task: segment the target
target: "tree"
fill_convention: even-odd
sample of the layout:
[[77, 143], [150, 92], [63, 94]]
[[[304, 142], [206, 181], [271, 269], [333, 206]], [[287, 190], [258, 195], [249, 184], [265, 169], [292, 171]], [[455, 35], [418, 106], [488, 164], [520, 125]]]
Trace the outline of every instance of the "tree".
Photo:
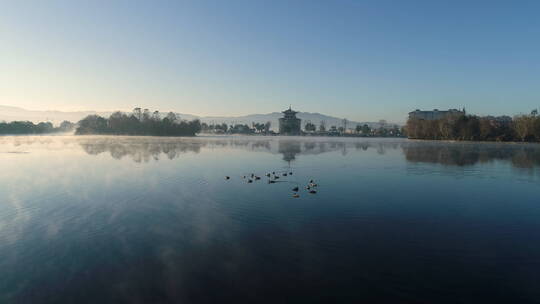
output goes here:
[[516, 132], [517, 135], [521, 141], [525, 141], [526, 140], [528, 136], [533, 135], [530, 133], [532, 133], [534, 126], [534, 118], [533, 116], [525, 115], [519, 115], [515, 117], [514, 116], [513, 122], [514, 128]]
[[140, 121], [142, 119], [142, 115], [141, 108], [139, 107], [133, 109], [133, 115]]
[[54, 129], [54, 128], [51, 122], [41, 122], [37, 124], [36, 129], [36, 133], [49, 133], [53, 131]]
[[177, 122], [178, 118], [176, 114], [172, 112], [169, 112], [166, 116], [167, 119], [172, 123], [173, 123]]
[[390, 130], [390, 134], [393, 136], [400, 136], [401, 134], [400, 130], [398, 126], [399, 125], [394, 125], [394, 127]]
[[271, 124], [270, 120], [269, 122], [268, 120], [265, 124], [265, 131], [266, 133], [270, 132]]
[[59, 131], [64, 132], [68, 132], [73, 130], [75, 126], [75, 124], [69, 121], [64, 121], [60, 124], [59, 129]]
[[536, 141], [540, 141], [540, 117], [536, 116], [534, 119], [533, 124], [533, 130], [532, 132], [536, 140]]
[[78, 122], [79, 127], [76, 129], [76, 134], [105, 134], [109, 133], [108, 130], [108, 123], [106, 119], [97, 115], [90, 115]]
[[227, 124], [225, 123], [220, 124], [222, 125], [216, 125], [215, 128], [216, 130], [220, 130], [224, 132], [227, 132], [228, 130], [229, 129]]
[[323, 120], [321, 120], [319, 127], [319, 131], [321, 132], [325, 132], [326, 130], [326, 122]]
[[189, 122], [185, 121], [179, 121], [174, 113], [169, 113], [165, 118], [161, 119], [158, 111], [154, 111], [152, 116], [148, 109], [144, 109], [141, 121], [137, 117], [137, 110], [133, 114], [129, 116], [121, 112], [114, 112], [108, 119], [95, 115], [88, 116], [79, 122], [79, 126], [76, 131], [76, 134], [107, 134], [130, 135], [145, 135], [168, 136], [192, 136], [201, 131], [201, 123], [198, 119]]
[[153, 121], [160, 121], [161, 119], [159, 111], [157, 111], [157, 110], [153, 112], [152, 117], [151, 117]]
[[527, 115], [519, 115], [512, 118], [508, 116], [491, 117], [493, 116], [481, 117], [473, 115], [453, 115], [435, 120], [427, 120], [412, 118], [407, 121], [406, 129], [408, 138], [429, 139], [473, 140], [514, 141], [512, 140], [528, 141], [540, 140], [540, 118], [534, 111]]
[[203, 132], [207, 132], [211, 129], [209, 125], [208, 124], [203, 122], [202, 124], [201, 122], [201, 131]]
[[237, 134], [248, 134], [253, 133], [254, 130], [250, 128], [247, 124], [236, 124], [230, 128], [229, 131], [230, 133]]
[[371, 131], [370, 127], [366, 124], [364, 124], [361, 129], [363, 135], [368, 135], [372, 132]]
[[490, 120], [486, 118], [480, 118], [479, 125], [480, 140], [489, 140], [493, 138], [493, 128], [491, 120]]
[[388, 134], [388, 129], [387, 129], [382, 126], [380, 127], [376, 130], [376, 132], [377, 136], [386, 137]]
[[308, 121], [305, 126], [304, 128], [306, 132], [315, 132], [316, 130], [316, 128], [315, 124], [314, 124], [309, 121]]
[[142, 115], [142, 120], [145, 121], [149, 121], [151, 118], [151, 114], [149, 109], [144, 109]]
[[452, 139], [453, 137], [453, 130], [452, 121], [447, 118], [443, 118], [438, 120], [438, 129], [440, 136], [441, 139]]
[[265, 124], [259, 123], [252, 123], [252, 126], [257, 132], [262, 133], [265, 129]]

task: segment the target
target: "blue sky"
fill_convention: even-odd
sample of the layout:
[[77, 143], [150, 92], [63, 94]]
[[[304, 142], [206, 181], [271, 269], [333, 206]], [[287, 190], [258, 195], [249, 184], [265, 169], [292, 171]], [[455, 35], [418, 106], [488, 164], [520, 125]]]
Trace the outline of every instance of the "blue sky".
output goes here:
[[6, 1], [0, 3], [0, 104], [36, 109], [79, 110], [94, 109], [99, 110], [130, 109], [138, 105], [164, 111], [172, 110], [201, 115], [238, 115], [279, 111], [292, 104], [294, 109], [328, 114], [360, 121], [384, 119], [397, 122], [404, 121], [409, 110], [420, 109], [466, 107], [469, 112], [480, 114], [516, 114], [540, 107], [540, 1], [181, 1], [97, 1]]

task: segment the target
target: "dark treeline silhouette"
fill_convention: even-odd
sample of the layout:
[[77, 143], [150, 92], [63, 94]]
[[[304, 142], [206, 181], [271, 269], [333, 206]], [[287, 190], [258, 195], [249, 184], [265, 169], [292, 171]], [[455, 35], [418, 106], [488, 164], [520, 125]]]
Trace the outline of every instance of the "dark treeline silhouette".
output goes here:
[[367, 124], [358, 124], [353, 128], [346, 128], [347, 122], [345, 118], [343, 125], [338, 127], [333, 125], [328, 128], [327, 129], [326, 124], [323, 120], [317, 129], [316, 125], [308, 121], [304, 127], [304, 135], [327, 136], [335, 136], [358, 137], [403, 137], [403, 132], [397, 125], [387, 124], [384, 122], [380, 122], [380, 126], [377, 128], [372, 128]]
[[133, 113], [129, 114], [118, 112], [113, 113], [108, 119], [97, 115], [92, 115], [88, 116], [79, 122], [76, 134], [80, 135], [89, 134], [131, 135], [175, 136], [193, 136], [201, 130], [201, 124], [199, 120], [186, 121], [179, 118], [175, 113], [169, 112], [165, 117], [161, 118], [161, 114], [157, 111], [151, 113], [148, 109], [142, 110], [139, 108], [135, 108]]
[[265, 123], [260, 123], [252, 122], [251, 127], [246, 124], [235, 124], [230, 126], [225, 123], [217, 124], [212, 124], [202, 123], [201, 128], [202, 132], [206, 133], [221, 134], [264, 134], [266, 135], [275, 134], [270, 130], [271, 124], [269, 121]]
[[519, 115], [512, 118], [508, 116], [495, 117], [491, 116], [481, 117], [473, 115], [457, 114], [448, 115], [443, 118], [434, 120], [426, 120], [415, 118], [411, 118], [407, 121], [406, 130], [408, 137], [414, 139], [447, 140], [503, 141], [540, 142], [540, 117], [537, 110], [533, 110], [529, 115]]
[[72, 131], [75, 125], [69, 121], [65, 121], [61, 123], [59, 127], [54, 127], [52, 123], [48, 122], [42, 122], [35, 124], [29, 121], [14, 121], [9, 123], [5, 122], [0, 122], [0, 134], [6, 135], [9, 134], [17, 135], [22, 134], [42, 134], [62, 132], [67, 132]]

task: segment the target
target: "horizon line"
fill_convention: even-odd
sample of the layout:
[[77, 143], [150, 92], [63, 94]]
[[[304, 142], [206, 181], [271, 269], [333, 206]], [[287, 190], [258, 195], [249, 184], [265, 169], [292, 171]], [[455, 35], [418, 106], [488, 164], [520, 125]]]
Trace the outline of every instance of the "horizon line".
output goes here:
[[[0, 104], [0, 106], [16, 108], [22, 110], [26, 111], [41, 112], [55, 112], [70, 113], [93, 112], [97, 113], [102, 112], [119, 112], [130, 113], [134, 109], [138, 107], [136, 107], [130, 110], [120, 109], [111, 110], [109, 109], [103, 109], [81, 110], [83, 109], [75, 110], [65, 110], [49, 109], [45, 110], [41, 109], [32, 109], [6, 104]], [[244, 116], [257, 115], [261, 115], [278, 114], [282, 111], [277, 111], [265, 113], [260, 113], [238, 114], [233, 116], [221, 115], [203, 115], [188, 113], [184, 113], [179, 111], [171, 110], [164, 111], [158, 110], [161, 113], [166, 113], [170, 112], [187, 115], [195, 116], [199, 118], [235, 118]], [[350, 121], [356, 121], [346, 117], [342, 117], [316, 112], [299, 111], [299, 113], [304, 113], [328, 116], [339, 119], [346, 119]], [[357, 121], [358, 122], [377, 122], [381, 120], [387, 120], [385, 119], [376, 119], [374, 120]], [[386, 122], [395, 123], [403, 123], [402, 121], [392, 122], [388, 121]], [[147, 109], [152, 110], [151, 108], [143, 107], [139, 107], [142, 109]]]

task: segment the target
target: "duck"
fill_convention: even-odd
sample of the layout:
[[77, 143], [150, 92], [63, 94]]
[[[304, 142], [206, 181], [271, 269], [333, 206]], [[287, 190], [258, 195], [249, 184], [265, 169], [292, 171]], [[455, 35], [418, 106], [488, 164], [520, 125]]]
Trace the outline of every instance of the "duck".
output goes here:
[[261, 178], [259, 176], [255, 176], [255, 180], [260, 180]]
[[230, 176], [226, 176], [225, 179], [228, 180], [230, 179]]
[[287, 173], [283, 173], [283, 176], [287, 176]]
[[293, 175], [293, 172], [289, 172], [289, 175]]
[[308, 190], [312, 189], [311, 188], [309, 185], [305, 188]]
[[292, 191], [297, 192], [299, 191], [299, 187], [297, 186], [293, 188]]
[[314, 183], [314, 180], [312, 179], [308, 182], [310, 183]]
[[252, 179], [248, 179], [248, 183], [252, 183], [254, 181]]
[[298, 193], [294, 193], [292, 196], [295, 198], [299, 198], [299, 194]]
[[312, 194], [318, 193], [317, 192], [317, 191], [313, 189], [308, 192]]
[[269, 184], [274, 183], [276, 183], [276, 181], [272, 180], [268, 180], [268, 182]]
[[273, 171], [272, 174], [275, 175], [275, 171]]
[[269, 173], [267, 173], [266, 176], [269, 177], [272, 175]]
[[274, 179], [279, 179], [280, 177], [276, 175], [275, 177], [274, 175]]

